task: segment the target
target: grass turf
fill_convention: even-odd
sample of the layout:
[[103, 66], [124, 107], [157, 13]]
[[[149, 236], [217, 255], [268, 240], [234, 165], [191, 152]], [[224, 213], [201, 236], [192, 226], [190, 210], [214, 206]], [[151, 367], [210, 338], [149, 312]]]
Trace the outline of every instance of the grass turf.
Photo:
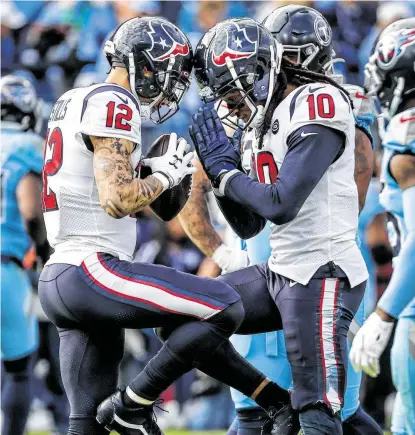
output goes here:
[[[176, 430], [167, 430], [169, 431], [165, 431], [166, 435], [223, 435], [227, 432], [223, 431], [216, 431], [200, 432], [196, 431]], [[27, 435], [50, 435], [50, 432], [31, 432]], [[116, 434], [118, 433], [114, 432], [110, 435], [118, 435]]]
[[[180, 430], [168, 430], [170, 431], [166, 431], [166, 435], [223, 435], [227, 432], [223, 431], [213, 431], [203, 432]], [[50, 435], [50, 432], [31, 432], [27, 435]], [[383, 434], [387, 435], [391, 435], [390, 431]], [[110, 435], [116, 435], [115, 431]]]

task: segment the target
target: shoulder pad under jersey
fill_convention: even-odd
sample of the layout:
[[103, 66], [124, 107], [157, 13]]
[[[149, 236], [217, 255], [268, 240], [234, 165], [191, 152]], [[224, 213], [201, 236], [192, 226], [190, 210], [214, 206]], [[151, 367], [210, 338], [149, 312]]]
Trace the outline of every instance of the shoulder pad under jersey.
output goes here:
[[412, 108], [399, 113], [392, 118], [388, 125], [383, 141], [383, 146], [385, 147], [401, 153], [409, 151], [415, 154], [415, 108]]

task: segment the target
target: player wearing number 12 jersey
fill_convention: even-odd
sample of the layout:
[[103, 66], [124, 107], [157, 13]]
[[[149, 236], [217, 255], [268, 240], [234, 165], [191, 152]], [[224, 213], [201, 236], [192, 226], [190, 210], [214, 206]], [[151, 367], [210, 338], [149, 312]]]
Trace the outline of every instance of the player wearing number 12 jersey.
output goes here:
[[[347, 364], [347, 330], [363, 296], [367, 271], [355, 239], [359, 212], [357, 187], [354, 178], [355, 122], [349, 97], [341, 87], [325, 76], [308, 71], [282, 57], [282, 47], [264, 27], [249, 19], [227, 21], [216, 28], [215, 34], [199, 60], [195, 71], [201, 90], [200, 95], [207, 102], [223, 99], [229, 107], [229, 113], [220, 120], [215, 111], [203, 109], [192, 119], [191, 134], [201, 161], [216, 190], [216, 197], [225, 216], [237, 234], [244, 239], [252, 237], [262, 230], [267, 219], [272, 222], [270, 240], [272, 254], [267, 264], [246, 268], [219, 278], [235, 288], [242, 297], [245, 310], [244, 321], [236, 333], [264, 332], [280, 317], [280, 330], [283, 324], [288, 358], [292, 369], [294, 387], [291, 397], [293, 407], [299, 412], [301, 427], [305, 435], [341, 433], [340, 412], [343, 402]], [[258, 143], [251, 178], [238, 169], [240, 155], [226, 136], [221, 122], [232, 122], [231, 116], [236, 116], [258, 131]], [[278, 310], [272, 313], [268, 303], [274, 303]]]
[[[106, 83], [68, 91], [55, 104], [49, 119], [43, 171], [43, 204], [48, 237], [55, 250], [40, 276], [39, 295], [45, 312], [58, 328], [60, 336], [60, 362], [63, 381], [71, 409], [68, 435], [103, 435], [114, 429], [122, 435], [157, 435], [161, 432], [154, 420], [153, 405], [160, 393], [179, 377], [196, 366], [220, 366], [218, 377], [252, 398], [272, 416], [277, 403], [273, 393], [278, 387], [239, 356], [228, 340], [242, 321], [244, 311], [239, 295], [227, 284], [182, 273], [167, 267], [131, 262], [136, 238], [135, 219], [129, 216], [148, 205], [164, 191], [179, 184], [184, 177], [194, 171], [186, 142], [172, 133], [166, 154], [142, 161], [153, 173], [144, 179], [136, 178], [134, 169], [141, 159], [140, 115], [159, 123], [174, 114], [189, 84], [192, 51], [186, 36], [175, 26], [162, 18], [134, 18], [121, 25], [106, 44], [105, 51], [112, 67]], [[161, 350], [127, 388], [116, 392], [118, 366], [123, 354], [123, 328], [173, 326], [173, 332]]]

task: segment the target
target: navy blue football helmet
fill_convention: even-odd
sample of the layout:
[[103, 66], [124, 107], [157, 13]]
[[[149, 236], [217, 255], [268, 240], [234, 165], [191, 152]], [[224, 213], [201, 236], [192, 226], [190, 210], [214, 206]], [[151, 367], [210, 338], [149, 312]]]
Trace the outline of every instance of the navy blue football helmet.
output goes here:
[[282, 52], [282, 47], [266, 28], [252, 19], [244, 18], [227, 20], [218, 24], [204, 35], [196, 49], [194, 59], [194, 69], [199, 88], [199, 94], [202, 100], [206, 103], [225, 99], [228, 94], [235, 93], [240, 96], [238, 102], [221, 118], [223, 122], [233, 128], [241, 126], [233, 121], [236, 109], [245, 102], [251, 113], [243, 128], [254, 127], [261, 123], [268, 107], [277, 84], [281, 64]]
[[40, 131], [42, 123], [42, 101], [37, 96], [36, 91], [30, 81], [22, 77], [15, 75], [8, 75], [0, 78], [0, 84], [1, 120], [4, 127], [8, 122], [20, 125], [20, 129], [23, 131], [33, 130], [37, 133]]
[[149, 119], [156, 124], [161, 123], [172, 116], [179, 110], [179, 105], [190, 84], [190, 76], [192, 68], [192, 49], [189, 40], [179, 28], [164, 18], [156, 17], [143, 17], [130, 19], [119, 26], [105, 44], [104, 51], [111, 66], [121, 66], [127, 69], [132, 93], [142, 99], [153, 100], [149, 102], [141, 102], [144, 118]]
[[409, 18], [396, 21], [388, 26], [381, 32], [374, 45], [369, 61], [365, 66], [366, 86], [369, 94], [377, 98], [381, 107], [382, 117], [387, 123], [398, 111], [402, 103], [408, 99], [415, 97], [415, 18]]
[[327, 74], [340, 81], [342, 80], [335, 75], [333, 66], [335, 62], [344, 62], [344, 60], [339, 58], [335, 58], [335, 54], [332, 44], [332, 31], [330, 25], [322, 14], [313, 8], [297, 5], [287, 5], [276, 9], [264, 19], [263, 24], [284, 47], [284, 56], [288, 57], [295, 62], [314, 72]]

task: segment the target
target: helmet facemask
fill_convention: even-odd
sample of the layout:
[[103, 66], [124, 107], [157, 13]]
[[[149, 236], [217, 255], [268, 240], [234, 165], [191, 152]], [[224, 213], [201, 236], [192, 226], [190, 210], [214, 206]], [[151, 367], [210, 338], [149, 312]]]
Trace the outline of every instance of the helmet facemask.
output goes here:
[[[231, 76], [231, 80], [226, 82], [216, 90], [213, 90], [218, 79], [212, 70], [207, 72], [209, 82], [209, 86], [202, 88], [199, 92], [201, 99], [206, 103], [212, 102], [218, 100], [226, 101], [231, 93], [239, 94], [241, 98], [236, 98], [229, 108], [228, 112], [220, 117], [223, 124], [233, 129], [238, 128], [244, 130], [249, 127], [255, 128], [262, 124], [266, 112], [269, 106], [272, 96], [274, 92], [278, 74], [280, 70], [282, 53], [282, 46], [275, 42], [275, 46], [269, 45], [271, 56], [271, 66], [268, 72], [265, 72], [261, 78], [258, 69], [254, 72], [250, 71], [245, 74], [237, 74], [234, 63], [230, 57], [226, 57], [226, 67]], [[248, 120], [244, 122], [236, 118], [235, 114], [245, 103], [250, 111], [250, 116]], [[264, 100], [266, 104], [257, 104], [263, 102]]]
[[148, 79], [152, 76], [153, 80], [149, 90], [144, 91], [140, 80], [137, 76], [133, 53], [129, 54], [129, 74], [130, 86], [136, 96], [141, 100], [143, 98], [153, 100], [149, 102], [140, 101], [141, 111], [141, 115], [144, 120], [149, 120], [156, 124], [160, 124], [174, 115], [179, 109], [180, 102], [190, 86], [190, 79], [188, 71], [179, 71], [174, 68], [177, 59], [172, 54], [169, 59], [167, 67], [165, 71], [157, 71], [153, 66], [153, 61], [144, 54], [148, 63], [142, 70], [142, 74]]

